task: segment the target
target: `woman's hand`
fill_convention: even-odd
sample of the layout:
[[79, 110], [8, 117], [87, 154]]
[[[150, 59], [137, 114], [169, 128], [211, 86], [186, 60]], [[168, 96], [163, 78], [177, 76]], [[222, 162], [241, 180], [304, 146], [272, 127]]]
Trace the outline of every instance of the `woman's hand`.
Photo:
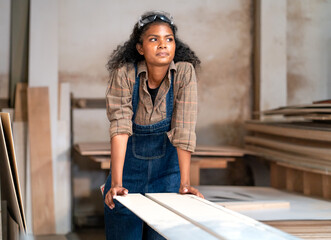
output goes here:
[[180, 186], [179, 193], [184, 194], [192, 194], [202, 198], [204, 198], [204, 197], [199, 191], [199, 190], [191, 186], [186, 184], [187, 185], [183, 185], [181, 184]]
[[110, 209], [113, 209], [115, 206], [113, 199], [115, 199], [117, 195], [123, 196], [128, 194], [128, 190], [125, 188], [121, 186], [114, 186], [116, 187], [112, 187], [107, 193], [105, 197], [105, 201], [106, 205], [108, 205]]

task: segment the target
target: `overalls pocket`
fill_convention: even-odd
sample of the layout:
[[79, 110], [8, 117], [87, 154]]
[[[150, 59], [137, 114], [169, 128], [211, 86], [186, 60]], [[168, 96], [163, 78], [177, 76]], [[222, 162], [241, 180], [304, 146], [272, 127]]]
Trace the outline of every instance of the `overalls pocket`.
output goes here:
[[167, 136], [165, 132], [160, 132], [162, 133], [139, 134], [134, 133], [132, 136], [133, 150], [132, 148], [133, 154], [136, 158], [148, 160], [151, 159], [158, 159], [164, 157], [166, 152], [166, 145], [167, 141], [166, 140]]

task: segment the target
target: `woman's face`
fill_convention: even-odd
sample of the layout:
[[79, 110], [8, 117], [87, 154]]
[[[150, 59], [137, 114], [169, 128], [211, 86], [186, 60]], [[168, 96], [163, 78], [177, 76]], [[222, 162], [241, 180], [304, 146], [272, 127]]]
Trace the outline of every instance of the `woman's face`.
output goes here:
[[173, 33], [171, 29], [168, 24], [164, 23], [156, 23], [152, 24], [142, 36], [142, 44], [138, 43], [136, 47], [139, 53], [143, 55], [148, 65], [161, 66], [169, 65], [172, 61], [175, 55], [175, 50], [176, 46]]

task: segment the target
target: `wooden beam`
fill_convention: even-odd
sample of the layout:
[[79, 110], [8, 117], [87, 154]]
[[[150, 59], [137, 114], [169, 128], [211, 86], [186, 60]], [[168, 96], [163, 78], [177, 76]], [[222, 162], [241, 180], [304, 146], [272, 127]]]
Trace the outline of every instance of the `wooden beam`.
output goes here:
[[312, 129], [305, 128], [298, 126], [293, 125], [292, 127], [287, 126], [283, 124], [269, 124], [261, 122], [255, 121], [248, 121], [245, 123], [245, 127], [247, 131], [251, 131], [264, 133], [276, 135], [281, 136], [292, 137], [301, 139], [305, 139], [323, 141], [331, 142], [331, 131]]
[[309, 156], [321, 159], [328, 160], [328, 162], [331, 158], [331, 149], [329, 148], [315, 147], [307, 146], [303, 146], [298, 144], [288, 143], [284, 141], [271, 140], [263, 137], [249, 136], [245, 136], [245, 143], [266, 147], [279, 150], [283, 152], [289, 152], [294, 153], [298, 155]]
[[33, 232], [35, 235], [48, 234], [55, 234], [55, 228], [54, 198], [53, 185], [53, 172], [52, 159], [51, 136], [49, 95], [47, 87], [37, 87], [33, 88], [28, 88], [28, 115], [29, 123], [28, 121], [30, 148], [30, 163], [31, 185], [32, 219], [33, 217]]

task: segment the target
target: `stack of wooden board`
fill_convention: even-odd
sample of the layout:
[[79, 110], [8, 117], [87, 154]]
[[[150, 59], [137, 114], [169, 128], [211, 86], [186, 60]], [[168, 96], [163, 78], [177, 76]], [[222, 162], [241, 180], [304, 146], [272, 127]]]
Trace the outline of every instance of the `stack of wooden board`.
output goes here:
[[19, 234], [22, 234], [26, 232], [26, 224], [19, 179], [16, 158], [12, 133], [11, 124], [9, 113], [2, 113], [1, 111], [0, 116], [0, 171], [1, 181], [1, 226], [1, 239], [19, 239]]
[[291, 121], [262, 121], [254, 120], [246, 122], [245, 126], [248, 133], [245, 139], [245, 145], [247, 149], [254, 151], [264, 158], [272, 161], [271, 168], [271, 185], [278, 188], [284, 188], [291, 191], [302, 192], [308, 195], [313, 195], [331, 199], [331, 123], [322, 119], [327, 119], [324, 114], [331, 113], [331, 104], [314, 104], [312, 105], [306, 105], [281, 108], [263, 112], [266, 114], [271, 114], [298, 115], [311, 118], [311, 114], [315, 114], [319, 121], [306, 120], [306, 119]]
[[308, 104], [302, 105], [296, 105], [277, 108], [278, 109], [267, 110], [262, 113], [265, 115], [283, 115], [286, 117], [294, 117], [292, 116], [301, 117], [307, 120], [327, 121], [331, 121], [331, 105], [330, 101], [325, 103]]

